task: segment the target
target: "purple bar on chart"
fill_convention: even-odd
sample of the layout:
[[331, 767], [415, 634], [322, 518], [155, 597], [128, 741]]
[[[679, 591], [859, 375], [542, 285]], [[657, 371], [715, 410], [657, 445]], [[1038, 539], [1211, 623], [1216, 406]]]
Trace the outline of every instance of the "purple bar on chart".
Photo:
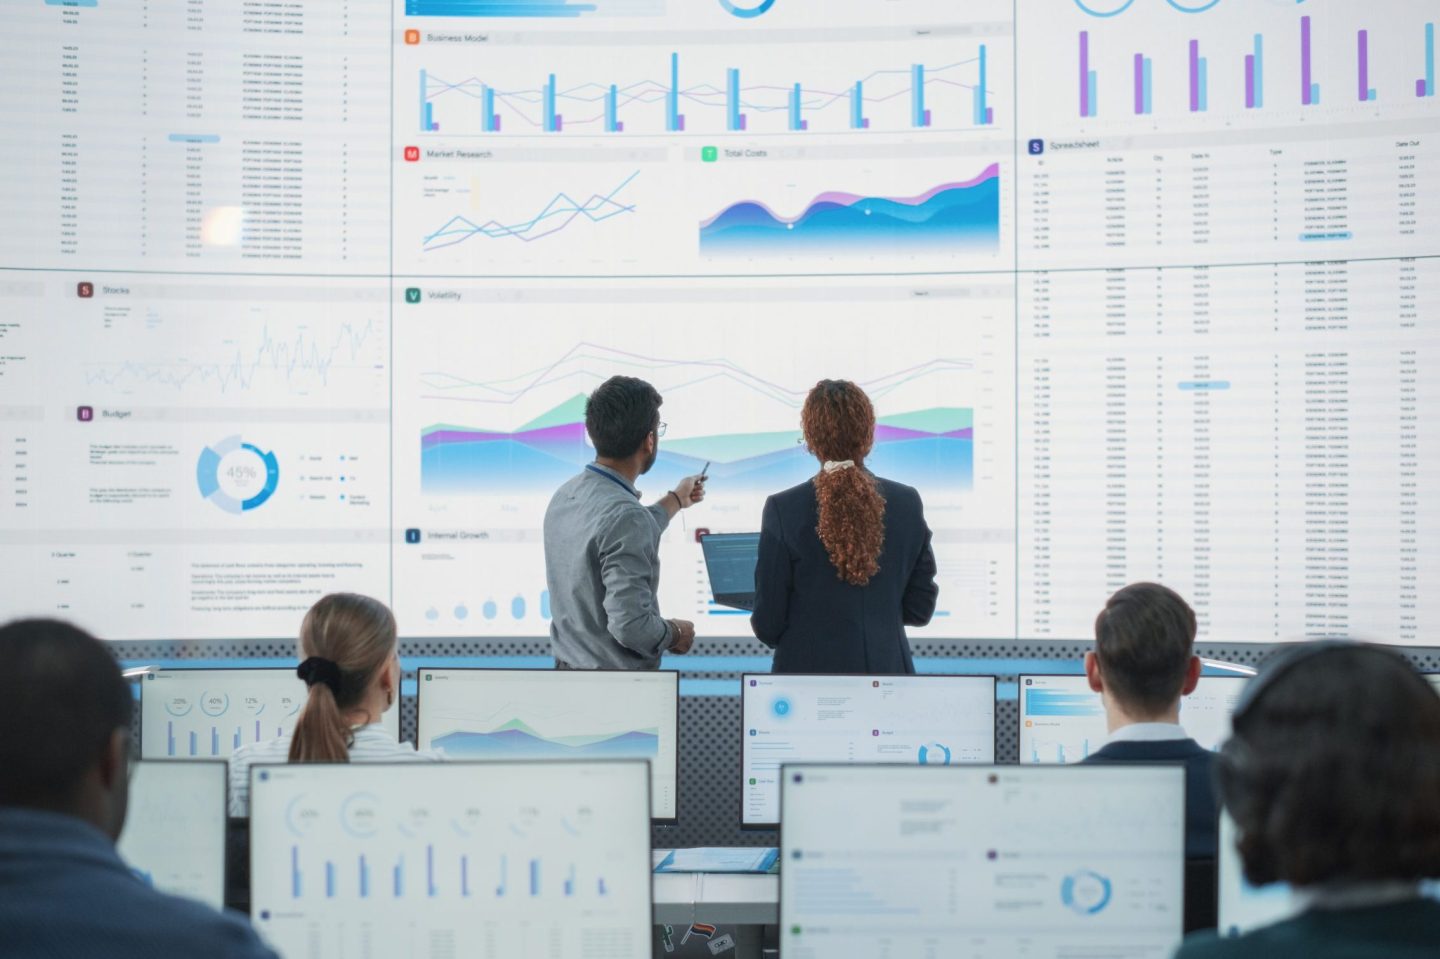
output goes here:
[[1191, 112], [1198, 112], [1200, 108], [1200, 89], [1198, 40], [1191, 39], [1188, 46], [1189, 54], [1189, 108]]
[[1143, 115], [1145, 111], [1144, 84], [1144, 64], [1145, 58], [1143, 54], [1137, 53], [1134, 57], [1134, 111], [1136, 115]]
[[1244, 59], [1245, 61], [1245, 105], [1247, 109], [1255, 108], [1254, 59], [1253, 54], [1247, 54]]
[[929, 128], [932, 124], [932, 114], [931, 109], [927, 108], [923, 110], [923, 126]]
[[1302, 16], [1301, 21], [1301, 71], [1302, 105], [1311, 105], [1314, 88], [1312, 82], [1311, 49], [1311, 20], [1309, 16]]
[[993, 107], [987, 107], [985, 114], [985, 125], [994, 125], [994, 118]]
[[1088, 31], [1082, 31], [1079, 36], [1079, 69], [1080, 91], [1080, 112], [1082, 117], [1089, 117], [1091, 113], [1091, 107], [1089, 95], [1089, 38]]
[[1361, 29], [1357, 34], [1358, 86], [1358, 99], [1363, 102], [1368, 101], [1374, 98], [1374, 91], [1370, 88], [1368, 80], [1368, 31]]

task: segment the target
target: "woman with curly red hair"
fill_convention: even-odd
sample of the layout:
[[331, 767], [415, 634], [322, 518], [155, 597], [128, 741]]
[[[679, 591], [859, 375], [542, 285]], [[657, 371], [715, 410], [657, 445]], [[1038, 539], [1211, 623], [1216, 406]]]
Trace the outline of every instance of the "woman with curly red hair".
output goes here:
[[915, 672], [904, 626], [926, 624], [932, 616], [938, 594], [935, 560], [919, 494], [915, 489], [871, 474], [863, 463], [873, 444], [876, 420], [872, 404], [862, 389], [849, 381], [823, 380], [810, 391], [801, 414], [804, 443], [822, 464], [815, 478], [768, 498], [764, 508], [757, 566], [755, 603], [751, 621], [755, 636], [775, 650], [773, 672], [902, 674]]

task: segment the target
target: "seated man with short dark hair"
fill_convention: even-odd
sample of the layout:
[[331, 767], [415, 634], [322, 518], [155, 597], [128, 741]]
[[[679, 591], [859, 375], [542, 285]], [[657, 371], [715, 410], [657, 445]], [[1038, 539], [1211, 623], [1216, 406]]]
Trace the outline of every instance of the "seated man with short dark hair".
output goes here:
[[132, 695], [114, 658], [101, 642], [67, 623], [32, 619], [0, 627], [0, 806], [0, 953], [9, 959], [88, 959], [97, 955], [113, 959], [204, 956], [208, 959], [275, 959], [241, 916], [221, 913], [203, 904], [157, 892], [134, 875], [114, 849], [126, 815]]
[[1105, 746], [1084, 760], [1088, 763], [1182, 763], [1186, 771], [1186, 931], [1215, 926], [1214, 864], [1217, 850], [1218, 810], [1212, 778], [1214, 755], [1188, 736], [1179, 721], [1181, 698], [1196, 690], [1202, 666], [1193, 649], [1198, 627], [1194, 612], [1177, 593], [1161, 585], [1140, 582], [1121, 589], [1110, 598], [1095, 622], [1095, 651], [1086, 654], [1085, 669], [1091, 688], [1102, 696], [1110, 736]]

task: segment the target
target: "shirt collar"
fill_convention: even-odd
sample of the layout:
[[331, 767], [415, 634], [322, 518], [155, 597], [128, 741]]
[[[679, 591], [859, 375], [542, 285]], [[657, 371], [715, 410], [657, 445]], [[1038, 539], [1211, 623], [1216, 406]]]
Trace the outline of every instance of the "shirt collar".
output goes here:
[[1295, 890], [1295, 896], [1303, 908], [1329, 910], [1367, 908], [1391, 905], [1417, 900], [1422, 897], [1422, 891], [1418, 883], [1402, 881], [1381, 881], [1377, 882], [1349, 882], [1329, 883]]
[[1107, 743], [1126, 742], [1165, 742], [1183, 740], [1190, 738], [1182, 726], [1174, 723], [1145, 722], [1129, 724], [1119, 728], [1110, 734]]
[[641, 496], [640, 492], [624, 477], [615, 470], [597, 463], [592, 463], [585, 465], [587, 470], [605, 477], [618, 484], [638, 500]]

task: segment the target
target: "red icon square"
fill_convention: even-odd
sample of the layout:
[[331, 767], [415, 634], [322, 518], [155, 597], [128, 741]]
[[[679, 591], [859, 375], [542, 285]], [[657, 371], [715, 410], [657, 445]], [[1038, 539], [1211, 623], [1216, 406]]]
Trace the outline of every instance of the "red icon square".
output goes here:
[[404, 158], [406, 162], [418, 162], [420, 158], [420, 151], [418, 146], [406, 146], [404, 149]]
[[77, 282], [76, 292], [78, 298], [92, 298], [94, 295], [94, 286], [92, 282], [86, 281]]
[[404, 34], [404, 41], [406, 45], [418, 45], [420, 41], [420, 35], [418, 29], [407, 29]]

